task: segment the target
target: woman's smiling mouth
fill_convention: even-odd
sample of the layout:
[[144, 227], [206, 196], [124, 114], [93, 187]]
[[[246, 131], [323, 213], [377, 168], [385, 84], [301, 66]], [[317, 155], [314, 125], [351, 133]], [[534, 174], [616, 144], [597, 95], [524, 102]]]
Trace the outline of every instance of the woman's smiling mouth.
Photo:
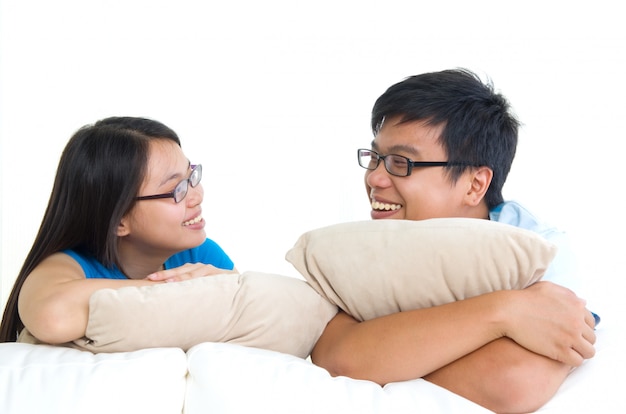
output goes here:
[[186, 221], [182, 223], [183, 226], [187, 226], [198, 223], [198, 222], [202, 221], [202, 216], [200, 215], [193, 219]]

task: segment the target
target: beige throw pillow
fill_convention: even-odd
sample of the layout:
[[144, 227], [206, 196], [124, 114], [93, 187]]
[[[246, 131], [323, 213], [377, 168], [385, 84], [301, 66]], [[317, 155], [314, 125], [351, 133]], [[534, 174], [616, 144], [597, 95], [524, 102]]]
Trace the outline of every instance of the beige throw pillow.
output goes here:
[[187, 281], [149, 286], [98, 290], [90, 297], [90, 314], [85, 338], [74, 342], [73, 346], [93, 352], [121, 352], [156, 347], [179, 347], [185, 350], [202, 342], [226, 342], [287, 353], [304, 358], [308, 356], [327, 323], [337, 313], [337, 308], [322, 297], [303, 280], [291, 277], [255, 272], [246, 272], [240, 274], [227, 274], [198, 278]]
[[556, 253], [556, 247], [531, 231], [487, 220], [463, 218], [443, 218], [418, 221], [392, 220], [375, 220], [345, 223], [317, 229], [303, 234], [285, 257], [318, 292], [347, 313], [359, 320], [366, 320], [396, 312], [438, 305], [498, 290], [523, 288], [540, 279]]

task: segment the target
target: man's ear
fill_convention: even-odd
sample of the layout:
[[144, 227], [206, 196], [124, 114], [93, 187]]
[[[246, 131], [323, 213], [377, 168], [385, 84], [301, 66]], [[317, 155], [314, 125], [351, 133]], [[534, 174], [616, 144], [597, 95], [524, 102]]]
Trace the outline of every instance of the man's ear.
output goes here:
[[471, 171], [470, 179], [471, 179], [466, 198], [469, 204], [476, 207], [483, 199], [489, 187], [493, 177], [493, 171], [488, 167], [482, 166], [476, 168]]
[[127, 236], [130, 232], [129, 221], [127, 217], [128, 216], [124, 216], [118, 225], [117, 231], [116, 233], [118, 237], [122, 237]]

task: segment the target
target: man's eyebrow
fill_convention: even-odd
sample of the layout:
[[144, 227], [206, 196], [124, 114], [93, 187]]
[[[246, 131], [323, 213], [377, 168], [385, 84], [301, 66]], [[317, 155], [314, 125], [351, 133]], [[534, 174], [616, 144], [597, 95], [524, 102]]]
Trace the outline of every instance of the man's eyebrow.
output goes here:
[[[407, 145], [394, 145], [388, 149], [390, 155], [391, 154], [400, 153], [398, 152], [408, 153], [415, 156], [419, 155], [419, 150], [411, 146]], [[371, 148], [375, 150], [379, 150], [379, 146], [376, 143], [374, 139], [371, 143]]]
[[394, 153], [398, 152], [407, 153], [414, 155], [419, 155], [419, 150], [412, 146], [408, 145], [396, 145], [391, 147], [390, 146], [389, 150]]

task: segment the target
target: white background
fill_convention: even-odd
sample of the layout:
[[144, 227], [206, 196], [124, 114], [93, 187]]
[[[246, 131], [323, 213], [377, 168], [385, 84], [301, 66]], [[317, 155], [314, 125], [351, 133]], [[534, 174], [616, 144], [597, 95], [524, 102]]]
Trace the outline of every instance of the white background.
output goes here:
[[301, 233], [314, 228], [345, 221], [369, 219], [368, 205], [354, 151], [370, 142], [369, 113], [375, 99], [390, 85], [412, 74], [464, 66], [491, 80], [508, 97], [523, 124], [517, 158], [505, 189], [505, 197], [520, 201], [543, 218], [568, 231], [574, 241], [588, 288], [585, 294], [609, 324], [624, 287], [623, 217], [626, 35], [618, 1], [531, 1], [514, 3], [499, 1], [318, 1], [68, 0], [0, 0], [0, 38], [1, 264], [0, 293], [3, 304], [40, 223], [47, 202], [60, 153], [76, 128], [111, 115], [147, 116], [162, 121], [180, 134], [187, 157], [204, 165], [204, 212], [208, 235], [222, 245], [241, 270], [257, 270], [298, 276], [283, 256]]

